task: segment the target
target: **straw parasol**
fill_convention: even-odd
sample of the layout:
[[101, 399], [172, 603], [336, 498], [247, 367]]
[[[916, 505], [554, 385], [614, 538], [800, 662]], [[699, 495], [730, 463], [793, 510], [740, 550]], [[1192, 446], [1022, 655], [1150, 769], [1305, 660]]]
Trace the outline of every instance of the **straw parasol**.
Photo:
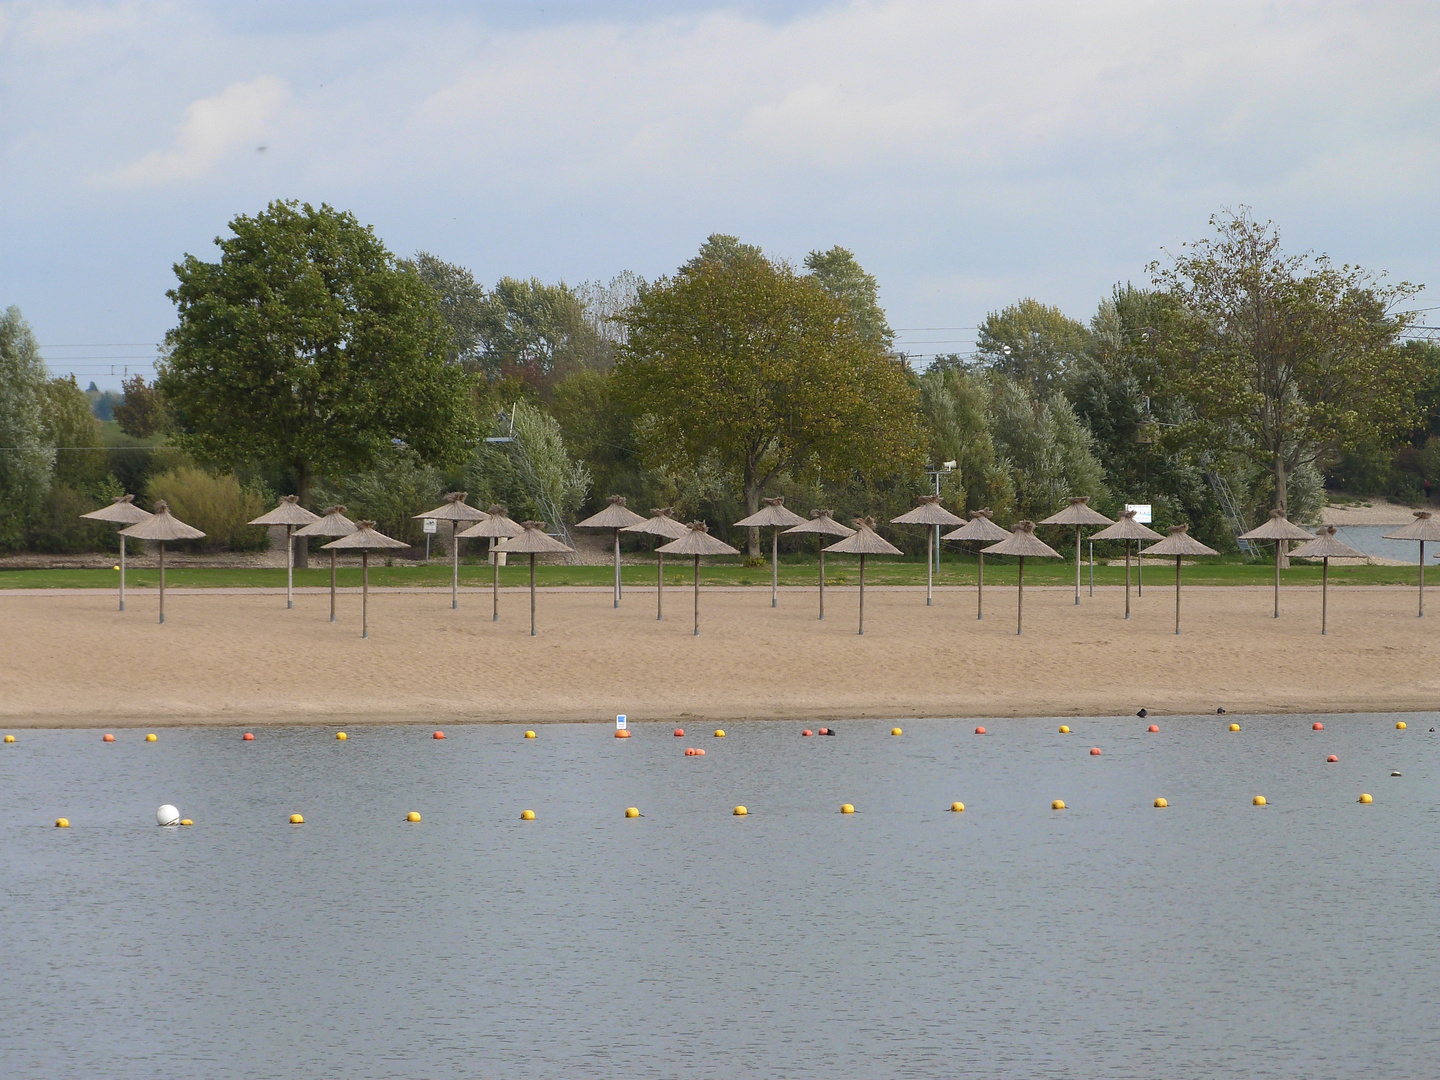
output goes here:
[[1108, 526], [1115, 522], [1088, 506], [1089, 496], [1069, 497], [1069, 505], [1064, 509], [1040, 522], [1039, 525], [1075, 526], [1076, 571], [1075, 604], [1080, 605], [1081, 559], [1081, 534], [1083, 527], [1095, 525]]
[[[686, 536], [689, 530], [687, 526], [674, 520], [672, 508], [652, 508], [652, 517], [633, 525], [624, 527], [621, 531], [654, 535], [671, 541]], [[657, 622], [663, 618], [664, 555], [657, 550], [658, 559], [657, 580]]]
[[250, 525], [271, 526], [284, 526], [286, 530], [287, 560], [287, 609], [293, 609], [293, 591], [294, 537], [296, 528], [308, 525], [320, 520], [319, 516], [299, 506], [297, 495], [286, 495], [281, 497], [275, 509], [249, 522]]
[[1307, 541], [1312, 538], [1310, 534], [1287, 520], [1283, 511], [1278, 509], [1272, 509], [1265, 524], [1238, 537], [1241, 540], [1274, 540], [1275, 547], [1274, 617], [1279, 618], [1279, 595], [1281, 560], [1284, 555], [1284, 545], [1286, 541], [1293, 540]]
[[873, 517], [857, 518], [853, 519], [857, 530], [850, 536], [823, 549], [825, 551], [846, 554], [856, 554], [860, 556], [859, 599], [859, 634], [863, 635], [865, 560], [867, 555], [904, 555], [901, 550], [878, 535], [874, 530], [875, 523]]
[[120, 532], [121, 537], [132, 537], [143, 540], [159, 541], [159, 622], [164, 624], [165, 550], [165, 541], [176, 541], [202, 538], [207, 534], [180, 521], [171, 515], [165, 500], [155, 502], [153, 513], [145, 519], [127, 527]]
[[575, 528], [600, 529], [613, 529], [614, 536], [614, 607], [618, 608], [622, 593], [620, 549], [620, 541], [619, 532], [626, 527], [642, 523], [645, 519], [633, 511], [626, 508], [626, 500], [623, 496], [612, 495], [607, 498], [607, 508], [576, 524]]
[[762, 510], [735, 523], [736, 527], [772, 527], [772, 607], [778, 606], [778, 536], [781, 528], [788, 529], [793, 526], [804, 524], [804, 519], [793, 512], [785, 508], [783, 495], [771, 498], [764, 498]]
[[[814, 534], [844, 538], [855, 535], [855, 530], [835, 521], [830, 509], [812, 509], [811, 519], [786, 530], [787, 534]], [[819, 555], [819, 619], [823, 621], [824, 617], [825, 559], [825, 550], [822, 546]]]
[[532, 521], [521, 522], [521, 532], [513, 537], [502, 540], [496, 546], [497, 551], [502, 550], [508, 553], [529, 554], [529, 569], [531, 608], [531, 636], [536, 636], [536, 606], [535, 561], [537, 553], [564, 553], [574, 551], [571, 547], [546, 534], [544, 521]]
[[483, 522], [487, 515], [483, 512], [468, 505], [465, 501], [468, 492], [451, 492], [446, 495], [442, 505], [431, 511], [413, 515], [413, 519], [436, 519], [449, 521], [451, 525], [452, 541], [452, 609], [458, 609], [458, 534], [461, 522]]
[[1330, 525], [1320, 529], [1311, 540], [1301, 544], [1289, 553], [1295, 557], [1322, 558], [1322, 635], [1327, 634], [1328, 582], [1328, 561], [1330, 557], [1365, 557], [1364, 553], [1336, 539], [1336, 526]]
[[1176, 560], [1176, 597], [1175, 634], [1180, 634], [1181, 568], [1181, 558], [1187, 556], [1216, 556], [1218, 552], [1188, 535], [1188, 524], [1177, 524], [1170, 527], [1169, 535], [1151, 547], [1148, 552], [1154, 555], [1169, 556], [1173, 555]]
[[[988, 545], [1007, 540], [1012, 534], [992, 522], [992, 512], [988, 507], [975, 511], [970, 521], [960, 528], [944, 535], [942, 540], [955, 540], [975, 542], [980, 545]], [[983, 620], [983, 586], [984, 546], [977, 551], [978, 563], [977, 590], [977, 620]]]
[[916, 508], [891, 520], [891, 524], [918, 524], [927, 526], [927, 606], [933, 604], [933, 577], [934, 549], [940, 526], [963, 526], [966, 521], [940, 506], [940, 495], [921, 496]]
[[1130, 595], [1130, 561], [1131, 545], [1132, 541], [1149, 540], [1159, 541], [1163, 539], [1160, 534], [1135, 520], [1136, 510], [1125, 510], [1118, 520], [1107, 528], [1091, 536], [1091, 540], [1125, 540], [1125, 619], [1129, 619], [1131, 614]]
[[368, 638], [368, 556], [370, 552], [408, 548], [408, 544], [375, 531], [375, 521], [362, 520], [356, 523], [356, 530], [323, 546], [322, 550], [339, 551], [360, 551], [362, 558], [362, 638]]
[[497, 504], [490, 507], [485, 519], [459, 533], [458, 538], [486, 538], [490, 539], [489, 560], [492, 564], [492, 621], [498, 621], [498, 568], [500, 562], [497, 551], [497, 542], [520, 535], [524, 531], [523, 526], [509, 518], [507, 507]]
[[722, 555], [739, 554], [738, 549], [708, 534], [708, 525], [702, 521], [694, 521], [689, 524], [685, 535], [657, 549], [657, 553], [694, 556], [694, 635], [699, 635], [699, 568], [701, 555]]
[[1435, 520], [1430, 511], [1414, 511], [1414, 522], [1384, 536], [1388, 539], [1419, 540], [1419, 608], [1418, 617], [1424, 617], [1424, 562], [1425, 542], [1430, 541], [1440, 541], [1440, 521]]
[[[345, 516], [345, 507], [341, 505], [329, 507], [323, 517], [312, 523], [296, 530], [295, 535], [307, 537], [316, 536], [336, 538], [349, 535], [356, 531], [357, 525]], [[330, 623], [336, 622], [336, 551], [330, 550]]]
[[[113, 497], [112, 504], [97, 510], [81, 515], [82, 518], [111, 522], [127, 526], [146, 520], [152, 515], [133, 504], [134, 495], [128, 494]], [[123, 538], [119, 540], [120, 556], [119, 611], [125, 611], [126, 543]]]
[[1005, 540], [983, 549], [987, 553], [1013, 556], [1018, 558], [1017, 627], [1017, 637], [1023, 633], [1023, 580], [1024, 558], [1029, 557], [1049, 557], [1060, 558], [1059, 554], [1034, 535], [1034, 523], [1023, 519]]

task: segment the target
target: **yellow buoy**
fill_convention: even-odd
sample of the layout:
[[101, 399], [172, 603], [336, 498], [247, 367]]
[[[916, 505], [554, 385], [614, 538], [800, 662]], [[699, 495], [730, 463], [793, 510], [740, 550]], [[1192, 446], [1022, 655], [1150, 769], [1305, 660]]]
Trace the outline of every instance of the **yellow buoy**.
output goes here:
[[68, 818], [61, 817], [56, 819], [55, 827], [60, 828], [67, 828], [71, 826]]
[[1063, 810], [1067, 809], [1066, 805], [1063, 800], [1054, 800], [1051, 805], [1052, 810]]
[[637, 818], [641, 815], [637, 807], [628, 807], [625, 811], [625, 818]]
[[194, 824], [193, 820], [187, 818], [180, 820], [179, 824], [182, 826], [193, 826]]
[[737, 805], [733, 811], [733, 816], [748, 816], [748, 811], [746, 807], [742, 805]]
[[893, 736], [901, 736], [903, 733], [902, 728], [896, 727], [891, 730], [890, 734]]
[[1359, 797], [1358, 802], [1362, 804], [1369, 804], [1373, 803], [1373, 797], [1368, 793], [1362, 793]]
[[1405, 730], [1407, 726], [1406, 722], [1400, 721], [1395, 724], [1397, 730]]
[[1252, 800], [1252, 805], [1259, 806], [1263, 806], [1267, 805], [1267, 799], [1262, 795], [1256, 795]]
[[535, 820], [536, 816], [533, 810], [526, 809], [522, 811], [520, 816], [521, 820], [528, 821]]
[[145, 736], [145, 741], [150, 742], [157, 742], [157, 735], [153, 733], [150, 733]]
[[293, 825], [304, 824], [304, 817], [300, 814], [296, 813], [289, 816], [289, 823]]
[[345, 741], [348, 737], [346, 732], [342, 731], [341, 732], [337, 732], [335, 738], [340, 741]]
[[965, 806], [963, 802], [952, 802], [950, 809], [951, 812], [964, 812]]
[[527, 730], [524, 734], [524, 738], [528, 739], [532, 739], [536, 738], [536, 733], [532, 730]]
[[412, 811], [407, 813], [405, 820], [409, 823], [420, 823], [422, 820], [421, 814], [414, 811]]
[[853, 814], [855, 811], [853, 804], [845, 803], [840, 808], [840, 814]]
[[1232, 732], [1237, 732], [1241, 730], [1239, 723], [1231, 723], [1228, 730]]
[[1061, 725], [1058, 729], [1058, 733], [1063, 734], [1070, 734], [1070, 728], [1066, 725]]
[[112, 570], [117, 572], [120, 568], [118, 564], [114, 564], [113, 566], [112, 564]]
[[719, 738], [723, 738], [726, 734], [723, 729], [717, 729], [714, 733], [714, 737]]
[[1164, 797], [1155, 799], [1153, 804], [1155, 808], [1168, 808], [1168, 802]]
[[6, 734], [4, 737], [4, 742], [8, 744], [16, 742], [15, 736]]

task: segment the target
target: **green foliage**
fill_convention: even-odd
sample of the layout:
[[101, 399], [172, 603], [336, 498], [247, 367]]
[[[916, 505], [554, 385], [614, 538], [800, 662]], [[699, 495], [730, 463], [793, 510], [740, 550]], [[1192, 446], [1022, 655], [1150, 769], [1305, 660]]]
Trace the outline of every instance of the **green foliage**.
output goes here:
[[102, 440], [100, 422], [94, 417], [88, 398], [72, 376], [50, 380], [46, 383], [42, 417], [46, 441], [56, 448], [53, 470], [54, 480], [79, 491], [92, 491], [108, 477], [107, 459]]
[[496, 427], [496, 434], [513, 438], [510, 443], [480, 445], [464, 472], [468, 489], [486, 502], [497, 501], [509, 506], [513, 518], [517, 513], [561, 529], [583, 503], [592, 483], [587, 466], [569, 456], [559, 423], [543, 409], [519, 401], [512, 408], [512, 417]]
[[427, 252], [419, 252], [409, 263], [424, 282], [430, 286], [438, 299], [441, 313], [449, 332], [448, 361], [461, 365], [468, 371], [480, 371], [482, 364], [481, 347], [486, 296], [484, 287], [476, 281], [471, 271], [455, 264], [448, 263]]
[[556, 383], [571, 373], [590, 367], [608, 367], [608, 352], [605, 363], [597, 360], [601, 341], [578, 296], [566, 284], [548, 285], [536, 279], [521, 280], [505, 276], [485, 298], [480, 311], [480, 368], [490, 380], [515, 379], [547, 395]]
[[1094, 454], [1094, 440], [1063, 395], [1057, 391], [1039, 400], [1018, 382], [996, 375], [991, 378], [988, 420], [998, 460], [1009, 471], [1015, 487], [1015, 512], [1019, 517], [1039, 520], [1062, 508], [1070, 495], [1086, 494], [1099, 504], [1108, 499], [1102, 467]]
[[121, 396], [112, 391], [100, 391], [93, 379], [86, 389], [85, 394], [90, 403], [92, 411], [96, 418], [103, 423], [114, 419], [114, 407], [122, 400]]
[[1063, 386], [1068, 376], [1085, 355], [1089, 346], [1089, 334], [1082, 324], [1064, 315], [1059, 308], [1043, 304], [1033, 298], [1026, 298], [999, 311], [990, 313], [979, 327], [976, 346], [977, 361], [997, 373], [1022, 384], [1037, 396], [1044, 397]]
[[943, 476], [941, 492], [950, 508], [958, 513], [989, 507], [1001, 521], [1012, 518], [1016, 492], [1012, 475], [998, 460], [988, 420], [990, 390], [986, 377], [955, 366], [932, 366], [918, 380], [921, 408], [930, 432], [930, 460], [935, 463], [953, 460], [958, 463], [954, 472]]
[[[438, 469], [424, 463], [414, 451], [402, 446], [389, 448], [379, 453], [371, 469], [335, 480], [322, 482], [316, 485], [317, 507], [340, 504], [347, 507], [347, 515], [353, 520], [374, 520], [382, 533], [418, 546], [424, 546], [423, 523], [412, 516], [438, 506], [446, 493], [443, 478]], [[469, 501], [477, 504], [483, 501], [473, 490]]]
[[[115, 478], [107, 474], [87, 490], [78, 489], [59, 479], [54, 481], [30, 523], [27, 532], [27, 544], [30, 550], [53, 553], [76, 553], [98, 551], [118, 551], [118, 530], [109, 523], [85, 520], [80, 516], [109, 504], [113, 496], [121, 493]], [[131, 541], [131, 551], [138, 550], [138, 541]]]
[[238, 551], [263, 550], [268, 544], [268, 533], [264, 527], [248, 525], [249, 521], [265, 513], [274, 503], [273, 493], [260, 484], [242, 485], [233, 472], [216, 475], [193, 466], [181, 466], [152, 477], [147, 485], [146, 493], [149, 503], [164, 500], [176, 517], [208, 534], [204, 539], [192, 542], [202, 551]]
[[55, 443], [47, 439], [44, 421], [47, 377], [35, 338], [18, 307], [11, 306], [0, 319], [0, 448], [0, 505], [0, 551], [15, 547], [22, 543], [27, 522], [38, 509], [50, 485]]
[[837, 245], [825, 252], [813, 251], [808, 254], [804, 264], [814, 279], [829, 293], [844, 304], [850, 311], [862, 336], [887, 351], [893, 348], [894, 334], [878, 301], [878, 283], [873, 275], [866, 273], [849, 250]]
[[120, 402], [113, 407], [114, 418], [123, 432], [137, 439], [146, 439], [165, 431], [168, 426], [169, 420], [162, 395], [157, 386], [147, 384], [143, 376], [138, 374], [122, 383], [124, 395]]
[[396, 438], [428, 461], [458, 460], [475, 435], [467, 374], [446, 359], [454, 346], [434, 291], [414, 269], [399, 265], [374, 234], [347, 212], [275, 201], [261, 215], [235, 217], [230, 238], [217, 239], [222, 259], [210, 264], [188, 255], [175, 269], [180, 284], [168, 294], [177, 306], [179, 325], [166, 336], [170, 354], [160, 367], [159, 386], [176, 419], [178, 441], [204, 459], [237, 465], [259, 459], [284, 462], [295, 470], [302, 502], [308, 502], [311, 473], [334, 474], [370, 468]]

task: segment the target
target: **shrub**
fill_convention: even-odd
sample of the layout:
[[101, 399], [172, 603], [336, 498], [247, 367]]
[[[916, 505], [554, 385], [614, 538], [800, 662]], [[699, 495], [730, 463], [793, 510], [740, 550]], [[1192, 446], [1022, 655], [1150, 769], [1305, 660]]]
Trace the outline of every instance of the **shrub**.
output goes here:
[[[76, 553], [100, 551], [118, 551], [118, 529], [110, 523], [82, 519], [81, 515], [108, 505], [112, 495], [120, 493], [112, 477], [107, 477], [89, 491], [76, 488], [62, 480], [56, 479], [28, 524], [27, 544], [32, 550], [50, 553]], [[131, 551], [137, 550], [133, 541]]]
[[147, 484], [147, 495], [151, 503], [163, 499], [177, 518], [205, 532], [206, 538], [194, 544], [199, 550], [210, 551], [227, 550], [240, 551], [265, 549], [269, 541], [265, 527], [248, 525], [250, 520], [266, 512], [274, 502], [272, 493], [256, 482], [243, 487], [234, 474], [213, 475], [196, 467], [181, 466], [152, 477]]

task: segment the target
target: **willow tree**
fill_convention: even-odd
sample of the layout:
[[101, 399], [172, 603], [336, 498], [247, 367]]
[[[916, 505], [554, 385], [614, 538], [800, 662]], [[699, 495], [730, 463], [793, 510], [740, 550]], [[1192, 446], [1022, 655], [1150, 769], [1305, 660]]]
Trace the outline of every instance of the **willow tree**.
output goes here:
[[[736, 244], [721, 257], [698, 257], [670, 276], [642, 289], [627, 318], [628, 339], [619, 352], [615, 373], [617, 387], [639, 420], [637, 430], [648, 454], [696, 469], [714, 461], [730, 472], [742, 490], [748, 513], [758, 512], [763, 491], [782, 476], [898, 475], [919, 465], [923, 435], [914, 383], [906, 367], [860, 326], [851, 308], [812, 278], [765, 258], [757, 249]], [[758, 538], [751, 532], [751, 555], [759, 555]]]

